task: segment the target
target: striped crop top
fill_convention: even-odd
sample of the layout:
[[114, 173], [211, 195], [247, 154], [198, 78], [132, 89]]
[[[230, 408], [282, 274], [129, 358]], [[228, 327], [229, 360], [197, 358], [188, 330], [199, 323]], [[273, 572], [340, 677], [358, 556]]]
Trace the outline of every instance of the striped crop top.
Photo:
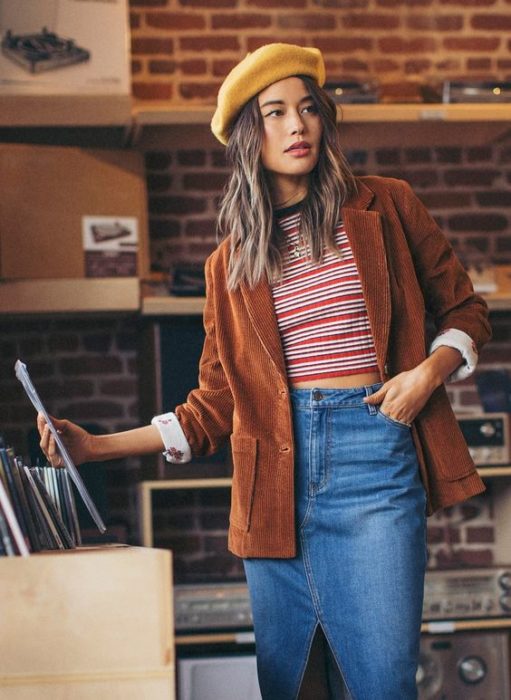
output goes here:
[[375, 349], [359, 275], [343, 222], [339, 222], [336, 228], [336, 242], [342, 254], [341, 259], [326, 249], [322, 263], [315, 263], [309, 260], [299, 241], [300, 205], [277, 211], [278, 224], [283, 234], [281, 246], [283, 266], [282, 279], [272, 285], [272, 293], [289, 379], [296, 381], [307, 381], [360, 373], [378, 371]]

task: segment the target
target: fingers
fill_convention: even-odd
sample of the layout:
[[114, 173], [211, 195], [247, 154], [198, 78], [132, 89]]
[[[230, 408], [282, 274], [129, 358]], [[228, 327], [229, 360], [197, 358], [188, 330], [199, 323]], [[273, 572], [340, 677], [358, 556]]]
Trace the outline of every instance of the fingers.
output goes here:
[[41, 436], [40, 447], [48, 462], [54, 467], [62, 467], [64, 464], [63, 460], [58, 450], [55, 439], [50, 430], [43, 417], [42, 416], [41, 428], [40, 426], [39, 415], [38, 418], [38, 427]]

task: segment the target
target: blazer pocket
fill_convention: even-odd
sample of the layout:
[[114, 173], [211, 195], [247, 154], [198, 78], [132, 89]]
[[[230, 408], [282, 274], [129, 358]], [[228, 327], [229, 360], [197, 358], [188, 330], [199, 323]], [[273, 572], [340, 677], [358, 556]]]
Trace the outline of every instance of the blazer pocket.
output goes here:
[[250, 527], [256, 475], [257, 449], [257, 439], [250, 436], [231, 435], [231, 441], [233, 469], [231, 500], [230, 523], [236, 528], [245, 532], [249, 531]]

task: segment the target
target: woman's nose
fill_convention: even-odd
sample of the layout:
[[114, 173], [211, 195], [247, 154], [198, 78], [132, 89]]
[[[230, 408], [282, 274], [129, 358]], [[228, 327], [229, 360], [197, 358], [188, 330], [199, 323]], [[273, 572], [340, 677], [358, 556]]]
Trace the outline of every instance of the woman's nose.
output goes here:
[[295, 114], [290, 117], [290, 133], [294, 134], [298, 133], [300, 134], [304, 132], [304, 123], [299, 114]]

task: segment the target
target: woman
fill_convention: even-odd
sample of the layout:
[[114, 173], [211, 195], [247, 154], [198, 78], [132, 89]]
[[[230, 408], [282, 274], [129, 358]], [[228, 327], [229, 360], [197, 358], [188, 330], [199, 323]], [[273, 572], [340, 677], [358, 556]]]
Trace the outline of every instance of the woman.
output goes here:
[[[425, 515], [484, 490], [449, 405], [443, 382], [470, 375], [476, 364], [478, 351], [490, 336], [486, 308], [438, 227], [405, 182], [379, 177], [354, 178], [339, 147], [335, 106], [321, 88], [326, 75], [320, 51], [286, 44], [270, 44], [250, 54], [225, 78], [211, 128], [226, 148], [233, 170], [220, 210], [219, 226], [225, 238], [206, 262], [207, 297], [204, 315], [206, 337], [200, 365], [199, 386], [175, 412], [154, 418], [151, 426], [107, 436], [92, 436], [66, 421], [56, 421], [76, 463], [164, 450], [169, 462], [183, 462], [198, 454], [211, 454], [230, 438], [234, 467], [228, 548], [243, 558], [252, 602], [261, 691], [265, 700], [297, 699], [314, 638], [324, 641], [331, 696], [358, 699], [407, 700], [416, 697], [415, 677], [419, 645], [424, 572], [426, 563]], [[52, 464], [60, 460], [43, 419], [39, 418], [41, 445]], [[433, 317], [437, 334], [428, 348], [425, 332], [425, 311]]]

